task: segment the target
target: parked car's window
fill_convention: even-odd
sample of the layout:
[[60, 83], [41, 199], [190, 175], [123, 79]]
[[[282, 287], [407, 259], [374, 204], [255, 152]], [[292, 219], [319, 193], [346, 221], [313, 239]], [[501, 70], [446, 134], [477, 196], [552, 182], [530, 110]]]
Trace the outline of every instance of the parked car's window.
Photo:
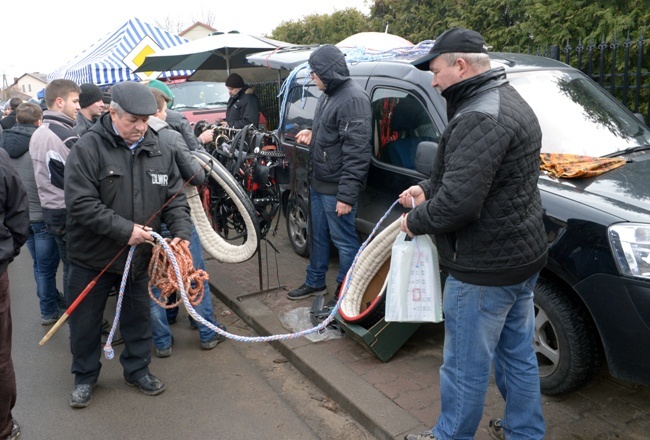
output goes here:
[[290, 90], [287, 100], [288, 111], [284, 120], [284, 124], [283, 131], [286, 138], [295, 139], [297, 133], [306, 128], [312, 128], [313, 122], [313, 118], [318, 98], [323, 93], [314, 85], [309, 85], [305, 87], [303, 95], [303, 85], [297, 85]]
[[415, 97], [402, 90], [383, 88], [379, 88], [373, 91], [372, 98], [373, 122], [373, 156], [381, 162], [409, 169], [415, 169], [415, 155], [418, 144], [423, 141], [430, 141], [439, 142], [439, 133], [435, 127], [426, 109]]
[[605, 156], [633, 147], [650, 144], [650, 129], [646, 126], [616, 100], [578, 71], [536, 71], [509, 73], [508, 77], [511, 83], [531, 106], [538, 117], [543, 132], [542, 152], [555, 153], [566, 153], [593, 156]]
[[218, 108], [225, 107], [229, 98], [228, 90], [223, 82], [213, 82], [191, 81], [179, 83], [169, 85], [174, 97], [172, 108], [180, 111], [184, 109], [193, 108], [205, 109], [208, 108]]

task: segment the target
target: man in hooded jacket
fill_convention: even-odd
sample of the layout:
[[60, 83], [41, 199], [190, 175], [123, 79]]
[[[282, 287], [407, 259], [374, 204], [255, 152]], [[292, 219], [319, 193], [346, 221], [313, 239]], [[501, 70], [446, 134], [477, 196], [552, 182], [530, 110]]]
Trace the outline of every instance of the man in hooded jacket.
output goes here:
[[309, 59], [312, 80], [323, 93], [318, 100], [312, 129], [303, 130], [297, 134], [297, 142], [310, 146], [310, 198], [311, 242], [310, 260], [305, 284], [287, 294], [289, 299], [299, 299], [327, 293], [325, 278], [329, 263], [330, 238], [338, 250], [340, 269], [336, 279], [338, 285], [335, 295], [339, 294], [340, 286], [353, 261], [359, 246], [355, 225], [357, 202], [360, 191], [365, 183], [371, 158], [371, 104], [368, 96], [362, 88], [350, 78], [344, 55], [338, 48], [332, 45], [324, 45], [313, 52]]
[[18, 173], [25, 188], [28, 196], [30, 227], [29, 237], [27, 241], [27, 246], [34, 262], [33, 269], [41, 315], [41, 322], [44, 326], [54, 324], [59, 318], [59, 303], [63, 303], [60, 293], [56, 285], [56, 276], [60, 260], [59, 251], [56, 240], [48, 231], [45, 224], [36, 182], [32, 159], [29, 153], [30, 139], [42, 122], [43, 112], [39, 106], [33, 103], [22, 103], [17, 110], [17, 124], [4, 132], [0, 138], [0, 148], [6, 150], [10, 157], [12, 164]]

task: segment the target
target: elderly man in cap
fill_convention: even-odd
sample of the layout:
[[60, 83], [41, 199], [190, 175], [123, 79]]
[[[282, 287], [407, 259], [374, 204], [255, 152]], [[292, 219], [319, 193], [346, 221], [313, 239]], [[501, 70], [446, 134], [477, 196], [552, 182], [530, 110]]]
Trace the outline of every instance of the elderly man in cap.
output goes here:
[[493, 364], [497, 386], [506, 402], [504, 419], [493, 419], [489, 426], [490, 434], [497, 439], [543, 439], [545, 431], [541, 400], [538, 366], [533, 347], [534, 325], [533, 288], [547, 259], [547, 240], [543, 223], [540, 193], [537, 185], [542, 134], [540, 126], [532, 109], [509, 83], [502, 67], [491, 69], [484, 40], [477, 32], [461, 28], [453, 28], [438, 36], [429, 54], [413, 62], [418, 69], [433, 72], [433, 85], [447, 101], [448, 124], [442, 135], [429, 179], [409, 188], [400, 195], [400, 203], [406, 207], [417, 206], [402, 218], [400, 229], [410, 235], [435, 234], [441, 267], [447, 274], [444, 291], [445, 338], [440, 380], [441, 408], [437, 422], [431, 431], [418, 435], [407, 435], [406, 440], [437, 439], [473, 439], [482, 418], [486, 394]]
[[91, 83], [85, 83], [80, 85], [79, 103], [80, 109], [77, 114], [76, 119], [76, 123], [73, 129], [79, 136], [83, 135], [96, 121], [103, 112], [104, 106], [103, 97], [103, 93], [99, 87]]
[[[119, 288], [128, 253], [124, 252], [114, 259], [126, 247], [153, 241], [152, 230], [159, 231], [162, 220], [172, 233], [174, 244], [182, 240], [190, 242], [191, 222], [182, 180], [170, 149], [160, 148], [156, 134], [148, 127], [148, 118], [157, 111], [156, 101], [150, 89], [140, 83], [127, 82], [114, 85], [110, 107], [71, 150], [65, 169], [65, 199], [68, 211], [70, 275], [68, 305], [76, 300], [85, 287], [98, 276], [95, 286], [70, 316], [70, 341], [73, 358], [72, 369], [75, 381], [69, 404], [76, 409], [88, 406], [101, 369], [100, 333], [104, 310], [111, 288]], [[137, 246], [129, 270], [129, 279], [125, 287], [125, 299], [120, 318], [120, 327], [125, 346], [120, 358], [126, 383], [139, 388], [146, 395], [157, 395], [164, 391], [165, 385], [148, 370], [151, 357], [151, 331], [147, 271], [152, 249], [149, 245]]]

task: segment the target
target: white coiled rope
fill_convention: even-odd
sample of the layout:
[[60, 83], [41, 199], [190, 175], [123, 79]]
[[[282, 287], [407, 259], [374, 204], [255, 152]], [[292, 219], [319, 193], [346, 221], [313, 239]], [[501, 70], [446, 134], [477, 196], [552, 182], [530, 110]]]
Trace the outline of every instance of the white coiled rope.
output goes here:
[[[183, 282], [179, 267], [172, 250], [162, 236], [154, 232], [150, 232], [156, 241], [162, 245], [174, 268], [180, 290], [182, 300], [188, 312], [195, 320], [221, 335], [227, 338], [243, 342], [265, 342], [294, 339], [314, 333], [318, 333], [325, 329], [329, 323], [331, 323], [341, 304], [345, 299], [349, 285], [353, 282], [354, 268], [362, 252], [375, 235], [382, 223], [397, 203], [396, 200], [377, 223], [368, 237], [360, 247], [355, 257], [336, 305], [332, 309], [328, 317], [317, 326], [295, 333], [251, 337], [232, 334], [212, 324], [199, 315], [191, 304], [185, 291]], [[128, 254], [117, 300], [115, 317], [104, 349], [105, 357], [111, 360], [114, 356], [114, 351], [111, 345], [119, 320], [124, 291], [135, 246], [132, 246]]]

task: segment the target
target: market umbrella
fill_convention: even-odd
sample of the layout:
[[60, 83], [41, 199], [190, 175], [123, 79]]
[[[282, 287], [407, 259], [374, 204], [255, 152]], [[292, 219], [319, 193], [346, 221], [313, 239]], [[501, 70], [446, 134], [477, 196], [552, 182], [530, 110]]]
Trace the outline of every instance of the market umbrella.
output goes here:
[[362, 32], [349, 36], [335, 45], [341, 49], [345, 48], [362, 47], [369, 51], [378, 52], [382, 52], [397, 48], [408, 47], [412, 47], [413, 43], [397, 35], [387, 33], [375, 32]]
[[236, 69], [247, 68], [253, 66], [246, 61], [246, 55], [257, 52], [275, 49], [292, 45], [289, 43], [232, 31], [227, 33], [218, 33], [183, 44], [146, 57], [142, 64], [135, 72], [181, 70], [210, 71], [222, 71], [226, 76]]
[[[385, 53], [394, 50], [409, 48], [413, 48], [413, 43], [399, 36], [393, 34], [374, 32], [363, 32], [352, 35], [335, 44], [345, 53], [355, 49], [363, 49], [368, 55]], [[297, 67], [307, 61], [312, 52], [317, 49], [320, 45], [313, 45], [301, 46], [293, 45], [295, 46], [277, 48], [271, 51], [257, 52], [247, 56], [248, 63], [258, 66], [262, 66], [283, 71], [289, 71]]]

